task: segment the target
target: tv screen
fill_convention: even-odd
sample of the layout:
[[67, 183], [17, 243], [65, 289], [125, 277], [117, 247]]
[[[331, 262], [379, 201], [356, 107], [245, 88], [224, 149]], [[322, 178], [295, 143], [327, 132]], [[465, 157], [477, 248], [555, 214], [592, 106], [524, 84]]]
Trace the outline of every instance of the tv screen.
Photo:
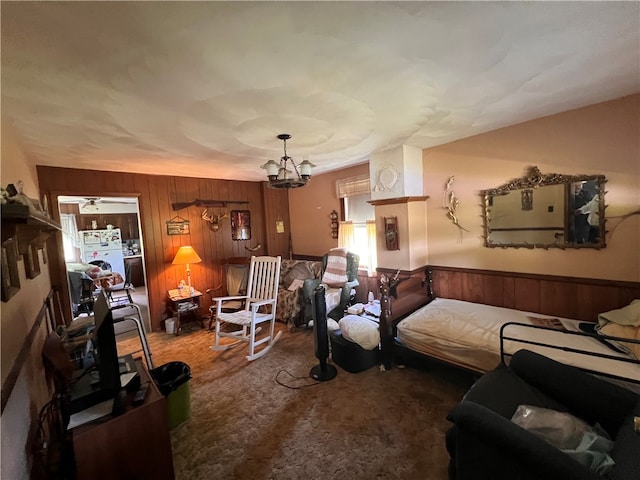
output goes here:
[[96, 361], [100, 379], [100, 388], [113, 392], [113, 396], [117, 395], [120, 389], [120, 379], [118, 355], [112, 314], [105, 293], [101, 291], [94, 305], [95, 328], [93, 332], [93, 342], [97, 351]]

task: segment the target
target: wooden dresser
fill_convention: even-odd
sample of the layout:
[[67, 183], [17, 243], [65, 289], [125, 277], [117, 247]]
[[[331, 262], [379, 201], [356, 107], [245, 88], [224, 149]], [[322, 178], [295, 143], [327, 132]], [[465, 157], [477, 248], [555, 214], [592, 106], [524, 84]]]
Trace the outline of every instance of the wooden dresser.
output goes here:
[[150, 382], [144, 402], [136, 407], [132, 404], [133, 393], [128, 395], [125, 400], [125, 411], [121, 415], [104, 417], [93, 422], [71, 429], [76, 467], [77, 480], [121, 479], [152, 480], [174, 479], [174, 473], [168, 421], [166, 399], [159, 391], [140, 359], [136, 359], [136, 367], [141, 378], [141, 383]]

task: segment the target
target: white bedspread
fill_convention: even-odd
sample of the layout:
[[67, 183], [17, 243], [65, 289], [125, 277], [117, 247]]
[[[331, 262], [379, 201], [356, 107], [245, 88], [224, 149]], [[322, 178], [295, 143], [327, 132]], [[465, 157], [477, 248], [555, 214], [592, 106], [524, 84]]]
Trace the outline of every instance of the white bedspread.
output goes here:
[[[533, 323], [530, 317], [553, 319], [557, 317], [456, 300], [438, 298], [401, 321], [397, 327], [397, 336], [402, 343], [411, 349], [457, 365], [481, 372], [486, 372], [496, 367], [500, 361], [500, 327], [507, 322]], [[506, 341], [505, 350], [509, 353], [525, 348], [565, 363], [640, 381], [640, 366], [592, 356], [587, 356], [542, 346]], [[524, 338], [538, 342], [586, 350], [621, 357], [626, 355], [617, 353], [593, 338], [565, 334], [560, 331], [554, 331], [526, 328], [514, 326], [507, 329], [506, 336], [517, 338]], [[566, 329], [577, 331], [580, 321], [562, 318], [558, 318]]]

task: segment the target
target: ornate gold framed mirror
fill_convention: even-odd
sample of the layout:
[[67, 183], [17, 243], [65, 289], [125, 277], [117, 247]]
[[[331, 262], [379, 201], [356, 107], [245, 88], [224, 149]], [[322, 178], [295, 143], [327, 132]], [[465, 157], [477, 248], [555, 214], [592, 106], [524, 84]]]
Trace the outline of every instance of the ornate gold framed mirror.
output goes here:
[[593, 248], [600, 249], [606, 247], [605, 228], [605, 175], [584, 175], [542, 174], [536, 166], [532, 166], [524, 177], [515, 179], [499, 187], [481, 191], [483, 211], [485, 246], [507, 248]]

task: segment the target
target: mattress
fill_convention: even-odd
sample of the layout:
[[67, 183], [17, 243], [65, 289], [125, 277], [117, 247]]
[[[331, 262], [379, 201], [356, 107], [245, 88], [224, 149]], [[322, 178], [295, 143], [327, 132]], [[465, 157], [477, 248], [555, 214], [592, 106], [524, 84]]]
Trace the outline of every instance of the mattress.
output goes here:
[[[403, 345], [415, 351], [474, 371], [485, 372], [495, 368], [500, 362], [500, 329], [505, 323], [514, 322], [535, 325], [552, 320], [566, 330], [577, 332], [580, 321], [457, 300], [437, 298], [398, 323], [397, 328], [397, 337]], [[640, 365], [580, 354], [569, 351], [555, 349], [541, 345], [533, 345], [505, 340], [505, 352], [510, 353], [525, 348], [567, 364], [638, 381], [640, 377]], [[594, 338], [566, 334], [559, 330], [535, 329], [513, 325], [505, 329], [505, 336], [532, 341], [546, 345], [560, 345], [564, 347], [586, 350], [590, 352], [629, 359], [634, 357], [616, 352]]]

